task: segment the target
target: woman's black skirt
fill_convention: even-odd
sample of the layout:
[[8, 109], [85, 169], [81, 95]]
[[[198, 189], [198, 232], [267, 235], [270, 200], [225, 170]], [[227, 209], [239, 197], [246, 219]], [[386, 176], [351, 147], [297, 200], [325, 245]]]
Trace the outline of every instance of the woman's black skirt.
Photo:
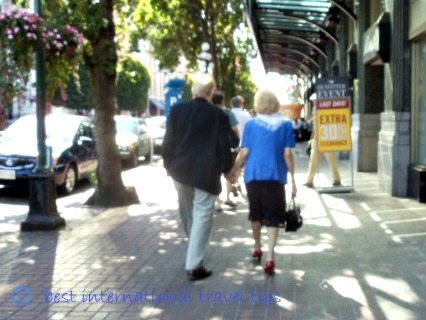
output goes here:
[[248, 219], [251, 221], [261, 221], [261, 223], [267, 227], [278, 227], [282, 228], [285, 227], [285, 216], [286, 204], [285, 187], [282, 183], [275, 181], [253, 181], [245, 185], [246, 187], [249, 203], [249, 215]]

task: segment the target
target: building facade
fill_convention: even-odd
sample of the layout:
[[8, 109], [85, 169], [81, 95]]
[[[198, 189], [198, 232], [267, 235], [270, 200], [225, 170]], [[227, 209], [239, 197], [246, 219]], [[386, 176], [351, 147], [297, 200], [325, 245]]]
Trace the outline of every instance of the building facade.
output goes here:
[[357, 31], [358, 62], [353, 124], [354, 153], [357, 171], [377, 171], [381, 188], [392, 196], [416, 198], [426, 203], [426, 134], [426, 119], [425, 115], [426, 101], [421, 97], [425, 87], [424, 80], [426, 75], [425, 62], [426, 53], [425, 48], [426, 18], [419, 13], [426, 11], [426, 0], [405, 0], [385, 1], [376, 0], [372, 1], [359, 1], [356, 9], [358, 20]]
[[409, 181], [408, 195], [417, 198], [422, 202], [426, 202], [426, 106], [426, 18], [424, 14], [426, 11], [426, 1], [420, 0], [410, 2], [409, 17], [410, 15], [408, 36], [410, 43], [412, 55], [412, 77], [411, 86], [412, 90], [411, 125], [411, 131], [412, 135], [411, 140], [412, 148], [410, 165], [408, 177]]
[[426, 0], [318, 0], [304, 3], [296, 1], [276, 2], [272, 3], [265, 0], [246, 0], [246, 8], [249, 24], [253, 30], [266, 72], [278, 72], [282, 74], [295, 74], [305, 77], [311, 90], [306, 93], [305, 102], [315, 91], [315, 83], [320, 77], [335, 76], [349, 77], [352, 90], [352, 133], [354, 170], [361, 172], [377, 172], [381, 188], [390, 195], [398, 197], [410, 197], [426, 203], [426, 15]]

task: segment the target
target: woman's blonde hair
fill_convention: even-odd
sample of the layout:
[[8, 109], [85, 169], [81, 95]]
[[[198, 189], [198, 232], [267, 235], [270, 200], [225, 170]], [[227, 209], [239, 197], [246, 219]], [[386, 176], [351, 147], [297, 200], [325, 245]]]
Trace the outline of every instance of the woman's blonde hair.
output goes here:
[[268, 90], [260, 90], [255, 94], [254, 101], [254, 109], [257, 113], [262, 114], [272, 114], [278, 112], [280, 105], [280, 104], [277, 97], [276, 96], [272, 91]]
[[214, 92], [216, 88], [216, 84], [214, 79], [210, 76], [207, 74], [198, 74], [195, 78], [192, 87], [192, 93], [194, 97], [198, 97], [211, 98], [211, 97]]

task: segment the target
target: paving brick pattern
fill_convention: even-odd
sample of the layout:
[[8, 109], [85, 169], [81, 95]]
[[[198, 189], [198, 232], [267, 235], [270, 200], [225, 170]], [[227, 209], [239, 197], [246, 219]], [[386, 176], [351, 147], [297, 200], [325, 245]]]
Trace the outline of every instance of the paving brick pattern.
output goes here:
[[[227, 209], [215, 215], [214, 231], [206, 264], [214, 273], [210, 278], [197, 282], [191, 282], [185, 277], [184, 262], [187, 241], [179, 224], [175, 191], [160, 163], [142, 166], [123, 174], [124, 182], [136, 185], [141, 201], [140, 205], [108, 209], [85, 207], [79, 202], [64, 205], [58, 200], [59, 210], [67, 222], [66, 228], [58, 231], [20, 233], [18, 219], [0, 219], [0, 319], [53, 319], [103, 319], [162, 319], [166, 320], [203, 319], [221, 320], [236, 319], [426, 319], [426, 206], [413, 200], [390, 197], [378, 188], [377, 174], [355, 173], [355, 193], [319, 193], [301, 186], [305, 179], [308, 160], [301, 145], [298, 151], [297, 181], [299, 186], [298, 198], [303, 207], [304, 225], [297, 233], [281, 232], [277, 247], [276, 273], [273, 277], [265, 276], [261, 264], [254, 263], [250, 256], [253, 242], [247, 216], [247, 203], [242, 197], [234, 198], [238, 205], [236, 209]], [[351, 184], [349, 161], [343, 159], [340, 164], [345, 184]], [[327, 178], [328, 170], [325, 160], [321, 169]], [[27, 304], [29, 293], [26, 289], [31, 290], [32, 300]], [[264, 229], [264, 251], [266, 251], [266, 233]]]

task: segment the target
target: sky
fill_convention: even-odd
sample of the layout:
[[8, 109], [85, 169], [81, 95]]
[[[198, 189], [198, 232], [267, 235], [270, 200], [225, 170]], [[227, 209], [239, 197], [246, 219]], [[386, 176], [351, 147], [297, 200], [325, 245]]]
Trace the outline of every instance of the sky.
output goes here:
[[255, 82], [259, 89], [267, 89], [272, 91], [275, 93], [281, 104], [288, 104], [289, 101], [287, 93], [288, 84], [284, 77], [276, 73], [270, 73], [266, 74], [259, 54], [256, 59], [252, 61], [250, 67], [254, 82]]

